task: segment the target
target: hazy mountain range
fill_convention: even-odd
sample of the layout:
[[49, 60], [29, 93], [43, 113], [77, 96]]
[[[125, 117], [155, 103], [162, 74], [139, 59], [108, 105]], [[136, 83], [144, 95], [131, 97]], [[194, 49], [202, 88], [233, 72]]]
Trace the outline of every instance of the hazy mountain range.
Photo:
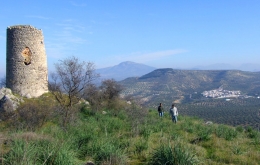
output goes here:
[[119, 83], [123, 85], [125, 89], [122, 94], [124, 96], [133, 96], [144, 104], [151, 106], [158, 103], [158, 101], [168, 102], [169, 106], [172, 101], [185, 102], [192, 96], [193, 99], [197, 98], [200, 99], [203, 91], [216, 89], [220, 87], [226, 90], [230, 90], [241, 91], [243, 94], [253, 96], [260, 96], [260, 72], [252, 72], [236, 70], [177, 70], [170, 68], [166, 68], [164, 69], [157, 69], [145, 75], [136, 78], [132, 77], [119, 82]]
[[215, 64], [202, 66], [197, 66], [189, 69], [194, 70], [234, 70], [249, 71], [253, 72], [260, 71], [260, 64], [246, 63], [236, 66], [225, 63], [219, 63]]
[[[123, 62], [115, 66], [101, 69], [97, 69], [97, 71], [101, 76], [101, 80], [113, 78], [123, 85], [125, 89], [122, 95], [127, 96], [133, 96], [143, 103], [147, 105], [153, 106], [154, 103], [157, 103], [157, 100], [174, 101], [178, 100], [181, 102], [186, 101], [192, 94], [194, 99], [196, 97], [200, 98], [203, 91], [216, 89], [221, 86], [228, 90], [239, 90], [246, 94], [253, 95], [260, 95], [260, 72], [252, 72], [257, 70], [258, 65], [248, 64], [241, 65], [241, 70], [228, 64], [219, 64], [204, 66], [200, 66], [188, 69], [177, 69], [167, 68], [157, 69], [153, 67], [138, 63], [127, 61], [128, 62]], [[248, 71], [243, 71], [242, 68]]]
[[126, 61], [114, 66], [100, 69], [97, 69], [96, 72], [100, 74], [102, 80], [103, 79], [110, 79], [112, 78], [118, 81], [122, 80], [129, 77], [139, 77], [150, 72], [151, 72], [157, 68], [145, 65], [129, 61]]
[[[140, 77], [159, 68], [154, 67], [142, 64], [129, 61], [126, 61], [114, 66], [99, 69], [95, 70], [101, 75], [101, 79], [108, 79], [112, 78], [118, 81], [120, 81], [130, 77]], [[217, 64], [207, 65], [203, 66], [199, 66], [188, 68], [175, 68], [173, 69], [188, 70], [234, 70], [249, 71], [253, 72], [260, 71], [260, 65], [258, 64], [251, 64], [253, 63], [243, 64], [238, 66], [234, 66], [229, 64], [223, 63], [219, 63]]]

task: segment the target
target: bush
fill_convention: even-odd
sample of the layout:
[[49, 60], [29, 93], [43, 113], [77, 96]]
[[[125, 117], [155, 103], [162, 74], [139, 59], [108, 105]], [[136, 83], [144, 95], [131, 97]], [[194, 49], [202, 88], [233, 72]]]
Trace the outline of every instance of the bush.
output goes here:
[[76, 164], [75, 159], [75, 155], [69, 150], [69, 146], [65, 144], [66, 143], [62, 144], [56, 142], [52, 142], [48, 140], [44, 139], [39, 140], [27, 141], [20, 139], [15, 139], [11, 145], [11, 149], [8, 153], [4, 155], [4, 164], [11, 165], [17, 164], [22, 165], [29, 165], [27, 164], [40, 165], [45, 164], [60, 165], [58, 164], [67, 165]]
[[148, 111], [147, 109], [143, 109], [138, 105], [134, 103], [131, 104], [131, 105], [125, 108], [125, 111], [127, 115], [127, 118], [130, 124], [131, 124], [132, 134], [135, 135], [139, 135], [140, 131], [140, 126], [144, 124], [146, 122], [147, 118]]
[[94, 159], [97, 164], [102, 164], [105, 162], [107, 162], [109, 164], [126, 164], [127, 158], [123, 150], [120, 149], [115, 146], [107, 139], [101, 140], [93, 140], [88, 149], [89, 151], [88, 156], [93, 156]]
[[135, 144], [135, 151], [137, 155], [140, 155], [142, 151], [146, 150], [148, 147], [148, 145], [147, 140], [143, 139], [138, 140]]
[[140, 130], [140, 136], [144, 137], [147, 141], [149, 137], [152, 133], [152, 130], [148, 127], [147, 126], [143, 126]]
[[195, 155], [191, 154], [188, 149], [183, 149], [180, 144], [178, 144], [173, 147], [169, 146], [171, 145], [166, 145], [164, 144], [155, 149], [154, 151], [149, 159], [149, 165], [178, 165], [191, 165], [198, 164], [198, 160], [196, 159]]
[[206, 141], [211, 139], [211, 136], [212, 132], [213, 132], [211, 127], [210, 126], [206, 126], [204, 127], [200, 127], [200, 129], [198, 131], [198, 136], [202, 139], [200, 140]]
[[248, 137], [254, 139], [255, 138], [259, 138], [260, 136], [258, 131], [253, 130], [249, 132], [248, 133]]
[[15, 115], [11, 118], [10, 123], [14, 128], [23, 130], [24, 129], [30, 131], [34, 131], [38, 128], [42, 126], [46, 121], [50, 119], [51, 114], [53, 111], [53, 104], [51, 104], [47, 101], [50, 99], [46, 98], [42, 98], [41, 100], [28, 100], [19, 107], [16, 112]]
[[237, 126], [236, 128], [236, 132], [237, 131], [241, 133], [245, 130], [244, 129], [242, 126]]
[[223, 125], [219, 125], [216, 129], [216, 135], [221, 138], [224, 138], [226, 140], [231, 140], [235, 138], [236, 138], [238, 133], [236, 132], [237, 131], [227, 126]]
[[192, 122], [188, 120], [189, 121], [185, 121], [185, 122], [181, 124], [181, 128], [187, 132], [189, 133], [193, 133], [195, 130], [194, 122], [193, 124]]

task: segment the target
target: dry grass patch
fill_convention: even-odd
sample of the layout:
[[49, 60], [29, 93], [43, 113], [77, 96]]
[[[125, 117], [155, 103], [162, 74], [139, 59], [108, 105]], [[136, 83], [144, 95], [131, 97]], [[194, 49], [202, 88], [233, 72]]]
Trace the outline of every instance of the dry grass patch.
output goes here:
[[46, 135], [40, 134], [38, 134], [34, 132], [25, 132], [21, 133], [17, 133], [11, 136], [12, 139], [21, 139], [28, 142], [30, 141], [41, 140], [51, 140], [51, 138]]

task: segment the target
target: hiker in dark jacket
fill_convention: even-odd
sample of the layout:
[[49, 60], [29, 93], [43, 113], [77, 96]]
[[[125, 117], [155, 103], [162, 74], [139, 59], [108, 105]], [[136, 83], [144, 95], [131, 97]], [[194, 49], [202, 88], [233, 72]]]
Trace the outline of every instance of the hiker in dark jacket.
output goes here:
[[158, 107], [158, 112], [160, 117], [163, 117], [163, 107], [161, 102]]

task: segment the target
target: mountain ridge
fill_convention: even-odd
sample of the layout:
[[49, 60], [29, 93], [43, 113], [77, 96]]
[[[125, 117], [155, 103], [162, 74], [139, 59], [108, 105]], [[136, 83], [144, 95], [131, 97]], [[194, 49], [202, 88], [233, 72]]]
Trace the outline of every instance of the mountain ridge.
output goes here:
[[169, 104], [177, 100], [188, 98], [190, 94], [197, 93], [202, 96], [201, 94], [203, 91], [215, 89], [222, 87], [227, 90], [241, 90], [242, 93], [250, 95], [260, 94], [260, 72], [252, 72], [236, 70], [179, 70], [169, 68], [157, 69], [138, 78], [128, 78], [119, 82], [126, 89], [122, 92], [122, 96], [130, 95], [137, 98], [145, 105], [156, 106], [153, 104], [157, 104], [158, 100], [165, 100]]
[[102, 80], [103, 79], [110, 79], [112, 78], [116, 80], [117, 81], [119, 81], [129, 77], [139, 77], [156, 69], [157, 68], [153, 67], [143, 64], [133, 62], [129, 61], [125, 61], [125, 62], [120, 63], [117, 65], [110, 67], [109, 67], [98, 69], [95, 71], [100, 74]]

